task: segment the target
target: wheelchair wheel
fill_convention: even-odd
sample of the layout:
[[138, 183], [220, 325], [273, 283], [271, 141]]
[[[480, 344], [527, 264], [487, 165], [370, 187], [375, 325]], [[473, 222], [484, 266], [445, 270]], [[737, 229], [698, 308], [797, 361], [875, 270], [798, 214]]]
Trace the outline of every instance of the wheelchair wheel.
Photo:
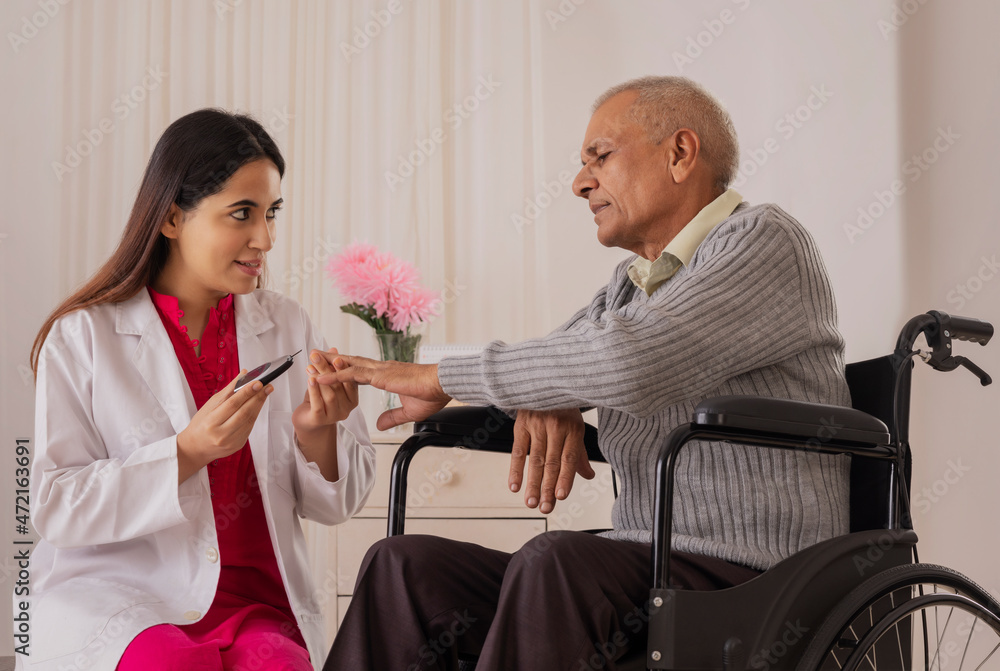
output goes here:
[[857, 587], [840, 602], [817, 631], [797, 667], [800, 671], [825, 671], [829, 669], [857, 671], [874, 671], [888, 669], [895, 671], [974, 669], [979, 670], [1000, 669], [1000, 604], [984, 590], [960, 573], [944, 567], [925, 564], [911, 564], [892, 568], [874, 576]]

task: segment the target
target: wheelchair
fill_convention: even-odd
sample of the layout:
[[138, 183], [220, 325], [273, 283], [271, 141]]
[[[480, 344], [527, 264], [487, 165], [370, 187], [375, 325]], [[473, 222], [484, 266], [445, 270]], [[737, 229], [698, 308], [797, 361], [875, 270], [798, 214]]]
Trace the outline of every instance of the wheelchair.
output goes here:
[[[647, 641], [646, 649], [636, 646], [613, 664], [619, 669], [721, 670], [768, 669], [825, 670], [1000, 669], [1000, 605], [989, 593], [958, 572], [939, 566], [919, 563], [909, 511], [910, 453], [908, 430], [911, 375], [916, 356], [940, 372], [963, 367], [973, 372], [984, 386], [992, 383], [988, 374], [966, 358], [952, 353], [953, 339], [986, 345], [994, 333], [990, 323], [932, 311], [910, 319], [901, 331], [893, 355], [846, 365], [846, 375], [852, 398], [852, 408], [752, 396], [729, 396], [706, 399], [698, 405], [690, 423], [675, 428], [661, 449], [657, 465]], [[674, 468], [683, 447], [694, 439], [720, 440], [725, 448], [744, 444], [851, 456], [850, 532], [804, 549], [743, 584], [716, 591], [674, 590], [669, 585]], [[391, 471], [388, 536], [404, 533], [407, 468], [415, 453], [427, 445], [510, 453], [513, 439], [513, 419], [497, 425], [497, 410], [462, 406], [448, 408], [414, 425], [414, 433], [399, 447]], [[595, 427], [586, 426], [585, 445], [591, 460], [602, 461]], [[930, 350], [913, 350], [913, 345], [922, 333]], [[459, 660], [461, 669], [475, 669], [475, 660]]]

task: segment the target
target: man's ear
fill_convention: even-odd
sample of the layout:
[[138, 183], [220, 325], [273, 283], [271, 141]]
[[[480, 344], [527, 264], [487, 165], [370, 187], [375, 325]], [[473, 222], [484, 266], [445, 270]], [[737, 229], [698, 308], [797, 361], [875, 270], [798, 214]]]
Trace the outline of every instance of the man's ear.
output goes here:
[[668, 171], [675, 183], [680, 183], [686, 180], [693, 172], [700, 158], [700, 139], [694, 131], [688, 128], [681, 128], [666, 140], [668, 157]]
[[165, 219], [160, 228], [160, 232], [168, 239], [177, 239], [179, 232], [179, 228], [184, 219], [184, 212], [174, 203], [172, 203]]

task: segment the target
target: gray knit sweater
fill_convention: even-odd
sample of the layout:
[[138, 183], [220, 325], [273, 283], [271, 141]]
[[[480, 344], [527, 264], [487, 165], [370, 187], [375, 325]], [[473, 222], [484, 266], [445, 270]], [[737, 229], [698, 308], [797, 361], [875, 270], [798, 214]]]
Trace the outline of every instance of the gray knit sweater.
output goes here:
[[[837, 329], [835, 302], [823, 262], [809, 233], [775, 204], [742, 205], [709, 233], [690, 263], [648, 297], [630, 282], [626, 270], [631, 258], [618, 266], [609, 284], [568, 322], [547, 336], [514, 344], [492, 341], [480, 355], [449, 358], [439, 364], [439, 378], [447, 394], [467, 403], [512, 408], [546, 409], [597, 406], [601, 450], [622, 482], [607, 537], [650, 543], [653, 518], [654, 470], [658, 452], [672, 428], [691, 420], [694, 407], [704, 398], [730, 394], [747, 394], [850, 406], [844, 374], [843, 341]], [[735, 447], [704, 441], [686, 446], [676, 470], [673, 548], [763, 569], [816, 542], [848, 532], [849, 459], [745, 446]]]

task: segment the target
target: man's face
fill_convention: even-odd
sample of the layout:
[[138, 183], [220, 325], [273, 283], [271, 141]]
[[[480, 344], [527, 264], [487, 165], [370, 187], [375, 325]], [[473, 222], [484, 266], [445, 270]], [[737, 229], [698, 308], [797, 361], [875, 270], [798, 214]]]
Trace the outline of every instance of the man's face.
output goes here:
[[588, 199], [598, 230], [598, 239], [603, 245], [623, 248], [641, 254], [644, 244], [657, 234], [657, 223], [666, 220], [673, 209], [673, 183], [668, 169], [669, 161], [668, 143], [653, 144], [642, 127], [628, 117], [628, 111], [639, 93], [626, 90], [606, 101], [594, 114], [588, 126], [581, 153], [583, 166], [572, 184], [575, 195]]

